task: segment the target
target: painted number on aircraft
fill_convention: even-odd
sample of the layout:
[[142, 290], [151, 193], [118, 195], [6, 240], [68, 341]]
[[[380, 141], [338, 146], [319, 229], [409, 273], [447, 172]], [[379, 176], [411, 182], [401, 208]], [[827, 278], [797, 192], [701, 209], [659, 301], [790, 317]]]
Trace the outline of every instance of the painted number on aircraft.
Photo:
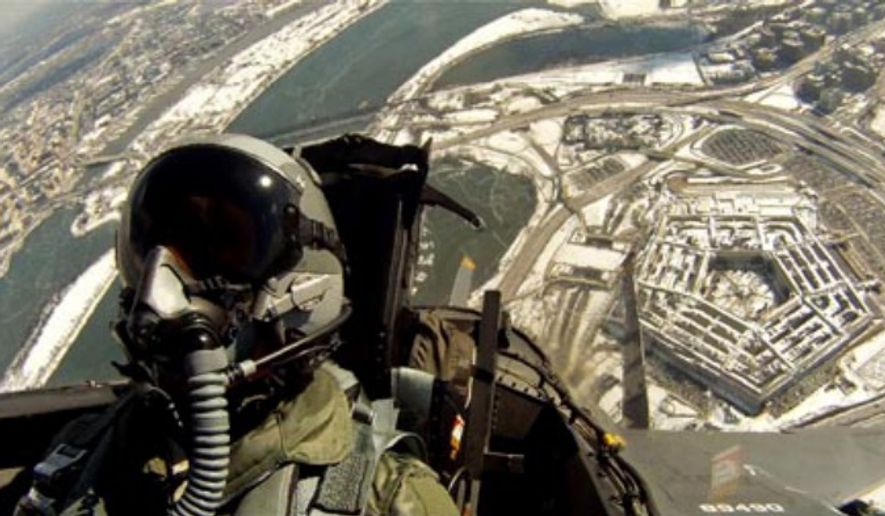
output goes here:
[[743, 503], [737, 504], [719, 503], [717, 504], [700, 504], [699, 509], [705, 513], [782, 513], [786, 511], [781, 504], [775, 503]]

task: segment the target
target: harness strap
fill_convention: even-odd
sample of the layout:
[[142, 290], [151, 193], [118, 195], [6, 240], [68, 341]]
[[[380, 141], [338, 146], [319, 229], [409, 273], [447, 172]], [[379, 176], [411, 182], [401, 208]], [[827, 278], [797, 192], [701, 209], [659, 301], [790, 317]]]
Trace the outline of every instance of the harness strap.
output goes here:
[[392, 399], [381, 399], [367, 405], [361, 401], [355, 402], [353, 409], [354, 433], [354, 448], [350, 455], [338, 464], [327, 467], [320, 476], [299, 479], [295, 492], [297, 516], [364, 515], [380, 458], [386, 452], [395, 448], [410, 452], [422, 459], [426, 459], [426, 452], [422, 440], [417, 435], [398, 431], [396, 427], [398, 412]]
[[345, 247], [337, 235], [336, 231], [319, 221], [308, 218], [302, 214], [298, 220], [298, 230], [301, 244], [306, 247], [310, 247], [328, 250], [334, 254], [339, 260], [343, 264], [347, 263]]
[[383, 453], [402, 442], [406, 436], [395, 430], [396, 412], [392, 400], [381, 400], [370, 404], [360, 401], [355, 402], [353, 413], [354, 446], [352, 452], [340, 462], [311, 474], [311, 468], [303, 468], [295, 464], [289, 464], [275, 471], [246, 495], [234, 512], [235, 516], [259, 514], [287, 514], [293, 516], [353, 516], [365, 514], [378, 462]]
[[107, 431], [117, 419], [122, 409], [136, 397], [134, 388], [119, 398], [96, 418], [78, 418], [65, 430], [63, 439], [44, 460], [37, 464], [33, 470], [34, 481], [30, 490], [17, 504], [15, 515], [56, 515], [67, 502], [82, 495], [94, 476], [110, 441], [111, 433]]
[[227, 292], [235, 294], [242, 294], [250, 292], [252, 288], [249, 284], [240, 284], [231, 282], [223, 276], [218, 275], [209, 277], [201, 280], [196, 280], [189, 282], [185, 285], [185, 293], [190, 296], [219, 292]]

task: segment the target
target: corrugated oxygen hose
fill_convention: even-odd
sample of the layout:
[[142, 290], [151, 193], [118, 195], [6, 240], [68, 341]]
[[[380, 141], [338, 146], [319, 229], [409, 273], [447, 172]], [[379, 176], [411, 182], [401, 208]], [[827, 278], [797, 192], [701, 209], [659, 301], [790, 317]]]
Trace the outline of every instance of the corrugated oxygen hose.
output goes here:
[[230, 422], [225, 395], [227, 378], [223, 373], [229, 362], [224, 348], [192, 351], [185, 359], [188, 382], [191, 425], [191, 450], [189, 458], [190, 464], [185, 491], [169, 512], [173, 516], [214, 516], [220, 505], [226, 484], [230, 459]]

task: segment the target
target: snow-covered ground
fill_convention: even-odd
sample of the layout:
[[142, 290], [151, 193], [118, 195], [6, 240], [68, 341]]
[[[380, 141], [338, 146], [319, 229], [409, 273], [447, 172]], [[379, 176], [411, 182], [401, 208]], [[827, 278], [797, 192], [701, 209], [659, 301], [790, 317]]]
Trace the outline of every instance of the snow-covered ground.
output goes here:
[[451, 112], [446, 114], [444, 118], [445, 121], [450, 124], [466, 124], [487, 123], [495, 121], [498, 117], [498, 111], [487, 108], [480, 108], [468, 110]]
[[276, 16], [282, 12], [292, 7], [296, 6], [305, 2], [305, 0], [286, 0], [275, 6], [268, 9], [265, 14], [271, 18]]
[[541, 148], [551, 156], [555, 156], [562, 140], [563, 132], [562, 119], [546, 119], [534, 122], [529, 125], [530, 138]]
[[[588, 0], [550, 0], [550, 2], [565, 7], [573, 7], [581, 4], [598, 3], [606, 16], [613, 19], [632, 18], [645, 18], [665, 14], [672, 11], [683, 9], [691, 5], [704, 9], [703, 1], [699, 7], [698, 2], [690, 0], [671, 0], [669, 9], [661, 9], [659, 0], [596, 0], [592, 2]], [[767, 5], [769, 6], [787, 4], [794, 0], [742, 0], [741, 4], [746, 7]], [[725, 1], [706, 8], [708, 12], [723, 10], [730, 7]]]
[[505, 131], [491, 136], [486, 140], [481, 143], [486, 146], [512, 156], [512, 160], [528, 164], [531, 168], [533, 174], [538, 174], [545, 178], [551, 178], [555, 176], [556, 171], [552, 169], [550, 165], [531, 145], [531, 144], [523, 135], [508, 131]]
[[504, 16], [486, 24], [461, 39], [423, 67], [391, 95], [387, 103], [397, 103], [413, 98], [419, 94], [437, 78], [443, 71], [477, 50], [488, 47], [519, 35], [535, 32], [559, 29], [580, 24], [584, 21], [583, 17], [577, 14], [557, 12], [538, 8], [527, 8]]
[[664, 430], [681, 431], [698, 420], [698, 414], [692, 407], [658, 385], [651, 379], [647, 379], [647, 392], [649, 407], [654, 428]]
[[[599, 400], [598, 404], [599, 408], [611, 418], [614, 422], [619, 423], [623, 418], [622, 406], [623, 394], [623, 385], [619, 383], [607, 391]], [[616, 369], [612, 368], [611, 371], [619, 371]]]
[[648, 161], [648, 157], [644, 154], [637, 152], [621, 152], [616, 155], [616, 158], [624, 164], [626, 169], [630, 169], [637, 168]]
[[643, 16], [648, 16], [660, 13], [660, 0], [600, 0], [600, 4], [606, 16], [612, 18], [619, 18]]
[[571, 8], [589, 5], [595, 5], [600, 2], [597, 0], [548, 0], [549, 4], [554, 6], [567, 8]]
[[802, 102], [796, 96], [793, 86], [789, 84], [781, 84], [768, 89], [752, 93], [746, 97], [747, 101], [769, 106], [789, 111], [798, 109], [802, 106]]
[[876, 508], [880, 509], [885, 507], [885, 482], [872, 490], [865, 493], [859, 496], [857, 498], [868, 502], [874, 504]]
[[518, 36], [530, 33], [555, 30], [577, 25], [583, 22], [584, 18], [578, 14], [557, 12], [538, 8], [527, 8], [501, 17], [486, 24], [461, 39], [423, 67], [392, 94], [386, 103], [394, 107], [379, 117], [371, 132], [376, 139], [390, 142], [399, 141], [398, 134], [384, 128], [398, 128], [401, 113], [396, 107], [420, 95], [448, 68], [479, 50]]
[[560, 229], [556, 231], [538, 257], [530, 272], [521, 285], [517, 293], [525, 293], [543, 286], [548, 271], [550, 266], [553, 262], [554, 258], [560, 247], [567, 243], [571, 236], [580, 226], [580, 222], [577, 216], [572, 216], [567, 221]]
[[885, 105], [880, 104], [876, 108], [874, 117], [870, 125], [872, 130], [885, 139]]
[[106, 223], [120, 219], [119, 208], [127, 198], [128, 188], [122, 184], [105, 189], [95, 190], [89, 193], [83, 201], [84, 208], [71, 225], [71, 233], [76, 237], [81, 237]]
[[615, 194], [609, 194], [599, 200], [584, 207], [581, 211], [581, 215], [585, 225], [592, 227], [593, 226], [602, 226], [609, 205]]
[[596, 269], [608, 271], [616, 271], [623, 263], [626, 256], [623, 252], [615, 250], [603, 248], [573, 244], [566, 244], [559, 251], [556, 256], [556, 262], [577, 267], [592, 267]]
[[62, 292], [60, 300], [44, 324], [31, 335], [0, 380], [0, 392], [6, 392], [38, 388], [47, 382], [63, 359], [69, 349], [108, 289], [113, 283], [116, 273], [113, 248], [104, 254]]
[[501, 79], [498, 83], [507, 84], [520, 83], [537, 87], [568, 87], [576, 84], [585, 85], [607, 85], [622, 84], [628, 74], [634, 76], [644, 76], [643, 85], [666, 84], [682, 84], [700, 86], [705, 85], [696, 65], [691, 52], [674, 52], [657, 54], [630, 59], [608, 61], [586, 65], [572, 66], [553, 69], [533, 74]]
[[882, 366], [885, 361], [885, 330], [872, 337], [862, 344], [854, 348], [841, 359], [840, 363], [845, 374], [848, 378], [856, 383], [865, 387], [875, 393], [881, 389], [885, 388], [885, 375]]

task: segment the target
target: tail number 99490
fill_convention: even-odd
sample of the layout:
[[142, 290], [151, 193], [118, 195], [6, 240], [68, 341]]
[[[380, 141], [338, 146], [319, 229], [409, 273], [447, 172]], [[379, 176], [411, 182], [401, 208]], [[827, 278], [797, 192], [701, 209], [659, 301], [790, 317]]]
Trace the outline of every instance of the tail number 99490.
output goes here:
[[699, 509], [704, 513], [782, 513], [786, 511], [780, 503], [741, 503], [737, 504], [723, 503], [715, 504], [700, 504]]

